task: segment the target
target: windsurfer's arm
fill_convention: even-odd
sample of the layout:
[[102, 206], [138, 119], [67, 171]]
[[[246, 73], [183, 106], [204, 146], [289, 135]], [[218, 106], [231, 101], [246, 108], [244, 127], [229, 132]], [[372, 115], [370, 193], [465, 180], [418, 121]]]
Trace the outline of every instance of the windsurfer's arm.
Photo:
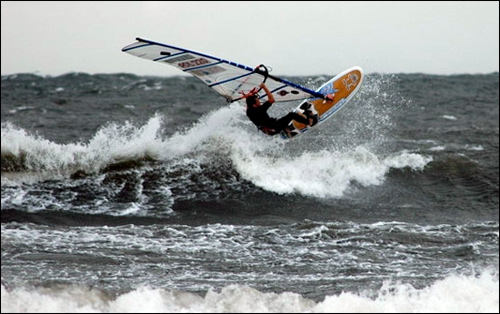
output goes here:
[[268, 99], [268, 100], [271, 104], [275, 102], [274, 96], [272, 94], [264, 83], [260, 84], [260, 87], [264, 89], [267, 95]]

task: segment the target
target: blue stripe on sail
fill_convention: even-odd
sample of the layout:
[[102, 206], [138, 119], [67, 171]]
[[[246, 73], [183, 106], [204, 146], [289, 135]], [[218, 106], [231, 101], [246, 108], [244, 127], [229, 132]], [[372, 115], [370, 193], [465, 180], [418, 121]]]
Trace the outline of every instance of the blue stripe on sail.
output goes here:
[[207, 86], [211, 87], [223, 84], [229, 82], [234, 81], [241, 78], [248, 76], [252, 74], [254, 74], [254, 72], [249, 72], [251, 73], [247, 73], [243, 75], [242, 75], [229, 79], [209, 85]]

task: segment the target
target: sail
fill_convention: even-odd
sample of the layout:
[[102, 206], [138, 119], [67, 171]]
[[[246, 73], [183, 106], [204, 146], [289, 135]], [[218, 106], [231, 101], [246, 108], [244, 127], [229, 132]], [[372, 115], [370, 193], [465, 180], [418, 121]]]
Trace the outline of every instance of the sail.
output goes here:
[[[122, 51], [130, 54], [139, 57], [175, 67], [196, 77], [225, 98], [228, 102], [232, 102], [241, 99], [243, 94], [246, 94], [259, 85], [264, 82], [273, 95], [276, 101], [288, 101], [316, 97], [322, 98], [323, 95], [307, 88], [289, 81], [268, 74], [265, 70], [257, 69], [205, 54], [186, 49], [160, 43], [140, 38], [136, 38], [137, 41], [123, 48]], [[263, 99], [267, 97], [264, 91], [259, 91], [259, 97]]]

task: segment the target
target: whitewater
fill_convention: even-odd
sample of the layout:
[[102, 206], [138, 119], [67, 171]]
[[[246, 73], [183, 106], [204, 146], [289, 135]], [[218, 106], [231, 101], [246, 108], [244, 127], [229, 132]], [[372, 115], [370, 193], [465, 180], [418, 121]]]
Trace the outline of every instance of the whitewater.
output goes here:
[[[140, 77], [128, 74], [94, 75], [71, 73], [53, 78], [22, 74], [2, 77], [1, 167], [2, 207], [2, 312], [498, 312], [498, 120], [498, 73], [483, 75], [370, 74], [353, 101], [320, 127], [289, 141], [260, 134], [246, 117], [243, 103], [227, 104], [194, 78]], [[313, 89], [328, 78], [290, 78]], [[282, 116], [297, 104], [273, 106], [271, 116]], [[188, 101], [182, 91], [189, 91]], [[432, 88], [434, 93], [421, 93]]]

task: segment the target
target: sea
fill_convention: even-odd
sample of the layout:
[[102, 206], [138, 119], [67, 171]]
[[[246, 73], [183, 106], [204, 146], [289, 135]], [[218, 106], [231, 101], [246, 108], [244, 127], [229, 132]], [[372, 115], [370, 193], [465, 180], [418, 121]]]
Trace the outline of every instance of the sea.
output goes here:
[[[246, 117], [244, 102], [230, 103], [193, 76], [139, 76], [127, 73], [95, 74], [75, 72], [54, 76], [26, 73], [1, 76], [1, 312], [65, 312], [69, 313], [146, 312], [282, 312], [286, 313], [357, 312], [430, 312], [499, 313], [499, 73], [442, 75], [419, 73], [368, 73], [357, 95], [336, 114], [316, 128], [288, 141], [260, 133]], [[315, 90], [336, 73], [329, 75], [285, 77], [291, 81]], [[296, 108], [298, 102], [275, 103], [268, 113], [277, 118]]]

